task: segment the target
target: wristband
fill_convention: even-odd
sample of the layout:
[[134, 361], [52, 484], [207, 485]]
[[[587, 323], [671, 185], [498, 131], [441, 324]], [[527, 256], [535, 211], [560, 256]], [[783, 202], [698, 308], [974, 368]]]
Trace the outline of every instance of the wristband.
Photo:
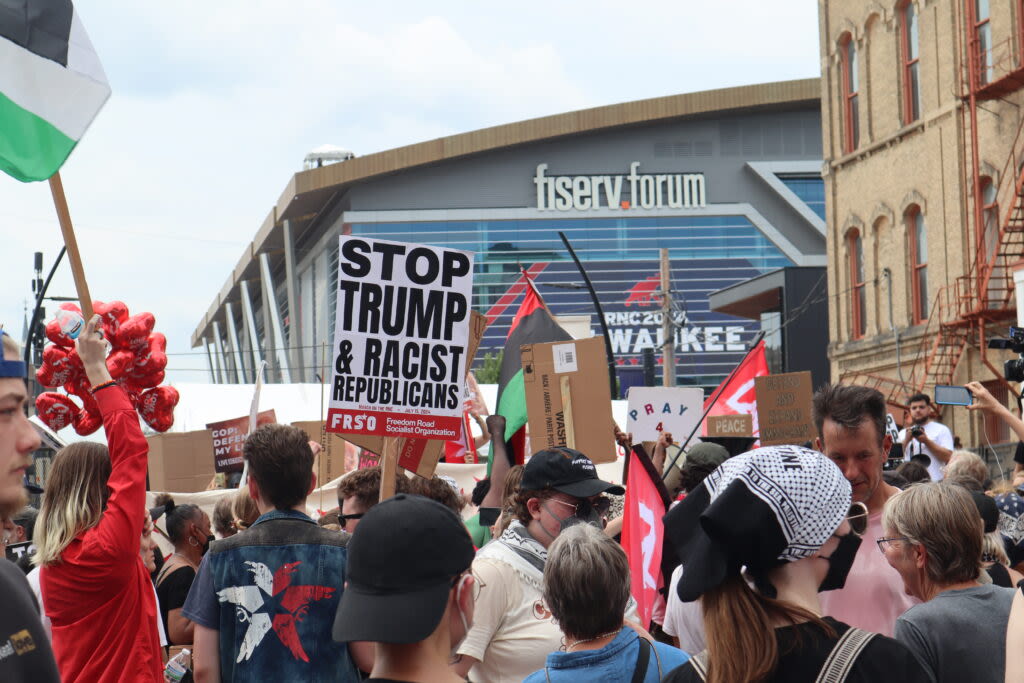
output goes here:
[[114, 379], [95, 386], [90, 389], [90, 393], [94, 394], [103, 389], [116, 385], [117, 383]]

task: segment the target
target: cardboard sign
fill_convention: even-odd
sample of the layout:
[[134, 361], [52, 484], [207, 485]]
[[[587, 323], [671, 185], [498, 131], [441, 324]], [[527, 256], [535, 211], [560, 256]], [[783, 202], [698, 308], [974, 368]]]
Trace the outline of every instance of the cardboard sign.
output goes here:
[[704, 394], [702, 388], [692, 387], [643, 387], [635, 386], [630, 388], [628, 394], [627, 431], [632, 433], [634, 442], [657, 441], [662, 432], [670, 432], [677, 444], [687, 437], [697, 425], [702, 413]]
[[753, 436], [753, 419], [751, 415], [736, 414], [738, 415], [729, 415], [709, 416], [706, 421], [707, 437], [749, 437]]
[[473, 256], [471, 252], [343, 235], [339, 237], [339, 270], [330, 405], [327, 417], [328, 432], [448, 440], [460, 437], [462, 401], [468, 357], [473, 269]]
[[[213, 437], [213, 451], [215, 467], [215, 472], [239, 472], [243, 470], [244, 463], [243, 454], [243, 445], [248, 434], [251, 417], [247, 416], [206, 424]], [[257, 427], [276, 422], [276, 416], [274, 410], [259, 412], [257, 419]]]
[[757, 411], [761, 445], [793, 444], [800, 445], [814, 438], [817, 434], [812, 419], [812, 381], [810, 371], [763, 376], [755, 378], [755, 389], [757, 400]]
[[9, 544], [6, 547], [6, 558], [12, 562], [16, 562], [23, 557], [35, 554], [36, 548], [33, 541], [27, 541], [25, 542]]
[[601, 336], [570, 342], [552, 342], [521, 346], [521, 352], [531, 449], [534, 453], [551, 447], [568, 445], [584, 453], [595, 463], [615, 462], [616, 448], [613, 438], [613, 423], [605, 348]]
[[314, 472], [318, 479], [318, 485], [324, 485], [339, 477], [347, 471], [345, 462], [346, 446], [346, 441], [336, 434], [327, 433], [323, 423], [315, 421], [299, 421], [290, 424], [306, 432], [310, 439], [319, 442], [322, 450], [316, 457], [314, 461]]
[[[402, 439], [399, 444], [398, 466], [426, 478], [432, 477], [441, 456], [443, 455], [446, 441], [431, 439]], [[473, 360], [487, 326], [487, 318], [474, 310], [470, 317], [470, 330], [469, 353], [467, 360], [467, 368]], [[383, 449], [384, 436], [345, 433], [341, 435], [348, 441], [367, 450], [374, 454], [380, 454]], [[366, 466], [374, 466], [379, 463], [376, 459], [365, 465], [360, 457], [360, 469]]]

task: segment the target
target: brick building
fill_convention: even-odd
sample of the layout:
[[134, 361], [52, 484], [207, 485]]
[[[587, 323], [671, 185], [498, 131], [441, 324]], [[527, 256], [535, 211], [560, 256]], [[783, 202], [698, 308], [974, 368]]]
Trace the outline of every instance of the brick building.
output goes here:
[[[916, 390], [933, 394], [935, 384], [961, 384], [975, 378], [1008, 403], [1013, 389], [1003, 378], [1003, 361], [1013, 354], [984, 348], [988, 339], [1005, 334], [1017, 316], [1012, 271], [1022, 257], [1021, 225], [1012, 219], [1020, 212], [1020, 175], [1024, 138], [1021, 134], [1024, 78], [1024, 4], [1017, 0], [917, 0], [881, 3], [868, 0], [819, 1], [824, 167], [828, 237], [830, 362], [833, 379], [877, 386], [897, 408]], [[1010, 434], [1002, 424], [984, 424], [962, 408], [946, 408], [941, 418], [968, 446], [1009, 441]]]

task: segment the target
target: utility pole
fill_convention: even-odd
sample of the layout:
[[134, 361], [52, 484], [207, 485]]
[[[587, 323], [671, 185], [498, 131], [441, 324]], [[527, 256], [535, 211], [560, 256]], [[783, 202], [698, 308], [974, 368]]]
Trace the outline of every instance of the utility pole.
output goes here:
[[662, 295], [663, 367], [663, 386], [672, 387], [676, 385], [674, 326], [672, 314], [673, 307], [672, 302], [669, 252], [668, 248], [660, 248], [660, 286]]

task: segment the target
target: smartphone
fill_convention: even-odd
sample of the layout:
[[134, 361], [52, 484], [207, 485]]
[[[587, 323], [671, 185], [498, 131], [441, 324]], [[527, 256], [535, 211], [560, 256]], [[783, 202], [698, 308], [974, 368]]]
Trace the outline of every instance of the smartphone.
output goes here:
[[935, 390], [935, 403], [945, 405], [954, 405], [967, 406], [973, 404], [973, 396], [967, 388], [962, 386], [936, 385]]

